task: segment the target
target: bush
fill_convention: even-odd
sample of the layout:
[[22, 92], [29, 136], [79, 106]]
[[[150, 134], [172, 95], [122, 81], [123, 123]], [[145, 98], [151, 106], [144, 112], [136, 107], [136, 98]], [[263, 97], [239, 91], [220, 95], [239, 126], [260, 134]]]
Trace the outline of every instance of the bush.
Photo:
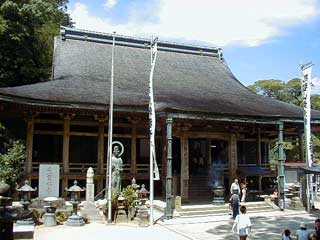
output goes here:
[[6, 153], [2, 154], [0, 154], [0, 180], [5, 182], [10, 185], [12, 189], [16, 189], [16, 183], [19, 177], [19, 176], [23, 170], [24, 162], [26, 158], [25, 146], [20, 142], [18, 141], [13, 141], [8, 148]]
[[126, 209], [128, 209], [132, 207], [134, 207], [136, 196], [137, 198], [136, 193], [134, 189], [131, 185], [129, 185], [123, 190], [123, 194], [125, 198], [125, 205]]

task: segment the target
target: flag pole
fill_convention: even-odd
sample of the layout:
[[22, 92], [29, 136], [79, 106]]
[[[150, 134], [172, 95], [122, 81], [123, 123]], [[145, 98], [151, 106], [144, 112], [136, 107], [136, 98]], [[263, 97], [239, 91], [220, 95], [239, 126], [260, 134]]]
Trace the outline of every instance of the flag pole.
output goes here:
[[[150, 226], [152, 226], [154, 222], [153, 211], [154, 189], [154, 167], [157, 168], [156, 162], [155, 155], [155, 127], [156, 123], [155, 112], [154, 100], [153, 91], [153, 75], [156, 61], [157, 53], [157, 38], [151, 40], [151, 44], [150, 48], [151, 52], [151, 66], [149, 82], [149, 100], [150, 98], [149, 107], [149, 111], [150, 133], [150, 145], [149, 149], [150, 163], [150, 202], [150, 214], [149, 218]], [[155, 168], [156, 172], [158, 172], [159, 171]]]
[[113, 32], [112, 52], [111, 69], [111, 77], [110, 94], [109, 115], [109, 119], [108, 140], [108, 151], [107, 158], [106, 179], [106, 187], [108, 187], [108, 223], [112, 223], [112, 192], [111, 185], [112, 177], [111, 179], [112, 173], [112, 168], [111, 164], [112, 158], [112, 144], [113, 124], [113, 93], [114, 73], [114, 58], [115, 40], [115, 36], [116, 32]]
[[[304, 119], [304, 129], [305, 141], [306, 147], [305, 145], [306, 155], [306, 165], [311, 168], [313, 162], [312, 157], [311, 131], [311, 102], [310, 98], [311, 92], [311, 76], [312, 68], [313, 64], [311, 62], [306, 64], [301, 65], [302, 75], [302, 79], [301, 90], [303, 99]], [[313, 191], [312, 182], [312, 176], [311, 174], [307, 174], [306, 194], [307, 196], [307, 211], [310, 212], [311, 208], [311, 202], [313, 199], [312, 195]]]

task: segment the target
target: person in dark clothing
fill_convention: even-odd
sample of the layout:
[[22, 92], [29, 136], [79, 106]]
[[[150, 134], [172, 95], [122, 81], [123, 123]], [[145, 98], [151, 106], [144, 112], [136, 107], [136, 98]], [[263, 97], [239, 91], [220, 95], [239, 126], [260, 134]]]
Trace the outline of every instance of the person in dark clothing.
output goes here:
[[320, 240], [320, 218], [317, 218], [315, 221], [315, 231], [314, 235], [315, 239]]
[[239, 208], [240, 200], [239, 196], [236, 191], [233, 191], [233, 193], [230, 199], [230, 203], [232, 208], [232, 214], [233, 212], [232, 216], [234, 220], [236, 217], [239, 213]]

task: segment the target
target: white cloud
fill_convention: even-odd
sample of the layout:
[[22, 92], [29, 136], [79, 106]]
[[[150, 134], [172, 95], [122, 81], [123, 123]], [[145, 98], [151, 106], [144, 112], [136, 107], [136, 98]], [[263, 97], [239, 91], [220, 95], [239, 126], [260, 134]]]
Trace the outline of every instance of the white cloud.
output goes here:
[[[249, 46], [258, 46], [274, 37], [285, 34], [286, 28], [309, 20], [313, 17], [318, 15], [320, 11], [317, 4], [317, 0], [270, 0], [266, 1], [248, 0], [223, 0], [200, 0], [196, 1], [188, 0], [159, 0], [159, 4], [154, 4], [154, 1], [149, 1], [154, 5], [132, 9], [128, 13], [128, 21], [123, 24], [116, 24], [109, 18], [100, 18], [89, 12], [86, 5], [78, 3], [75, 6], [70, 12], [72, 18], [76, 23], [76, 28], [106, 32], [116, 31], [120, 34], [150, 37], [152, 35], [167, 39], [181, 39], [185, 41], [200, 41], [222, 46], [233, 44]], [[145, 19], [151, 18], [151, 14], [156, 21], [150, 21]], [[116, 2], [116, 0], [110, 0], [106, 2]], [[145, 9], [153, 9], [149, 12]]]
[[112, 8], [117, 4], [118, 0], [106, 0], [106, 1], [103, 6], [108, 9], [111, 9]]
[[311, 81], [314, 87], [320, 87], [320, 77], [316, 77], [311, 80]]

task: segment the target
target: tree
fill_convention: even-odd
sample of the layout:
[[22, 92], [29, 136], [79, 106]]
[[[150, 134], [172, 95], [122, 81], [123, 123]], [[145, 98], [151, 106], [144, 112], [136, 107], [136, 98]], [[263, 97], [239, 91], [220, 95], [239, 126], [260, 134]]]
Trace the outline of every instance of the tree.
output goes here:
[[[301, 79], [297, 78], [293, 78], [286, 83], [280, 80], [260, 80], [256, 81], [253, 85], [248, 86], [248, 89], [256, 93], [267, 96], [275, 98], [279, 100], [300, 106], [302, 106], [301, 87]], [[291, 143], [285, 143], [285, 149], [287, 160], [292, 161], [297, 161], [299, 158], [299, 146], [295, 145]], [[319, 136], [312, 135], [313, 149], [313, 160], [320, 163], [320, 140]], [[311, 96], [311, 107], [316, 110], [320, 110], [320, 94], [316, 94]]]
[[13, 138], [11, 133], [0, 123], [0, 143], [1, 141], [0, 150], [0, 181], [4, 181], [11, 186], [12, 190], [14, 190], [16, 186], [16, 182], [23, 171], [24, 162], [26, 158], [25, 145], [20, 141]]
[[[258, 94], [271, 97], [276, 99], [282, 101], [296, 105], [302, 106], [301, 87], [301, 79], [297, 78], [293, 78], [286, 83], [284, 81], [271, 79], [269, 80], [260, 80], [256, 81], [253, 85], [248, 85], [248, 89]], [[320, 110], [320, 95], [311, 95], [311, 101], [312, 109]]]
[[51, 73], [53, 45], [53, 37], [58, 34], [60, 25], [73, 26], [69, 16], [66, 12], [66, 5], [69, 0], [0, 0], [0, 87], [14, 86], [34, 83], [48, 80]]

